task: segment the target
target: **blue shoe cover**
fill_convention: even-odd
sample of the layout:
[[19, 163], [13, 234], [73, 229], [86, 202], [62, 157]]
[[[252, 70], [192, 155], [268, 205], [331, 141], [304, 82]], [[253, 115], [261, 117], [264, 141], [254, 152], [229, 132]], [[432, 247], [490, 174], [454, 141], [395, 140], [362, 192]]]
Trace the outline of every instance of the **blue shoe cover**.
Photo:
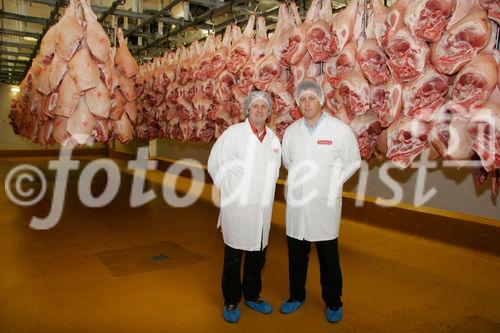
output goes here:
[[229, 323], [236, 323], [239, 321], [240, 315], [240, 309], [237, 307], [231, 310], [228, 309], [228, 306], [224, 306], [224, 310], [223, 315], [224, 320]]
[[306, 301], [293, 301], [291, 302], [287, 301], [283, 303], [280, 309], [280, 312], [284, 314], [289, 314], [294, 312], [300, 308], [304, 303]]
[[272, 307], [268, 302], [264, 300], [260, 300], [260, 302], [249, 301], [245, 301], [245, 304], [251, 308], [256, 311], [264, 314], [268, 314], [272, 312], [273, 308]]
[[343, 312], [342, 307], [340, 307], [336, 310], [330, 309], [332, 308], [327, 307], [326, 310], [326, 317], [328, 322], [335, 323], [340, 322], [343, 316]]

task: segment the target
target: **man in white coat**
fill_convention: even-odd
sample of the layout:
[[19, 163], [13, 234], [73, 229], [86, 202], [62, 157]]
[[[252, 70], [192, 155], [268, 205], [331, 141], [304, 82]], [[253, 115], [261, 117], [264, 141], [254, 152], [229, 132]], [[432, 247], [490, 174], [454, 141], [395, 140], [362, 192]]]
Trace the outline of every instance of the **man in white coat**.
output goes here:
[[[267, 314], [272, 312], [272, 306], [260, 297], [262, 285], [261, 274], [264, 264], [270, 228], [275, 188], [281, 162], [281, 147], [279, 139], [265, 124], [272, 111], [272, 100], [266, 92], [253, 91], [247, 98], [243, 106], [247, 118], [245, 122], [230, 126], [217, 140], [211, 151], [208, 163], [208, 170], [221, 195], [221, 205], [218, 226], [221, 226], [225, 247], [222, 280], [222, 290], [225, 302], [223, 316], [226, 321], [233, 323], [239, 321], [240, 311], [237, 306], [243, 294], [246, 305], [256, 311]], [[243, 278], [241, 280], [240, 271], [243, 253], [245, 255]]]
[[324, 95], [319, 85], [313, 81], [304, 80], [298, 86], [295, 93], [295, 98], [303, 117], [290, 125], [285, 131], [282, 148], [283, 165], [288, 169], [288, 181], [286, 215], [286, 227], [289, 261], [290, 298], [281, 306], [281, 313], [288, 314], [294, 312], [305, 302], [306, 294], [305, 286], [311, 242], [315, 242], [319, 258], [322, 292], [322, 297], [326, 305], [326, 317], [329, 322], [339, 322], [342, 317], [342, 278], [338, 252], [338, 241], [341, 212], [343, 184], [353, 175], [360, 166], [360, 156], [357, 141], [350, 127], [343, 122], [321, 111], [324, 100]]

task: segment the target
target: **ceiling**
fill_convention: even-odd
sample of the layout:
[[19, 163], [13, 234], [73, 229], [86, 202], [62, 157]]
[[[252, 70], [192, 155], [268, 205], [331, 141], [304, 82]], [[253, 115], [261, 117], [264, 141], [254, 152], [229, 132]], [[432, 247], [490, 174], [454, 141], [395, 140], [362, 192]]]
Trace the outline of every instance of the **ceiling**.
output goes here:
[[[187, 44], [197, 39], [202, 39], [210, 32], [221, 33], [225, 26], [233, 22], [244, 24], [250, 13], [254, 11], [267, 17], [268, 29], [273, 29], [277, 18], [277, 8], [280, 3], [276, 0], [255, 0], [251, 1], [235, 0], [186, 0], [90, 0], [94, 11], [102, 22], [112, 41], [114, 41], [114, 26], [122, 26], [128, 39], [128, 46], [140, 62], [162, 53], [168, 48], [173, 49], [180, 45]], [[68, 0], [0, 0], [0, 82], [16, 84], [22, 80], [37, 52], [41, 38], [49, 25], [53, 24], [63, 13]], [[332, 5], [336, 10], [343, 7], [351, 0], [333, 0]], [[308, 8], [311, 0], [296, 0], [302, 14], [305, 12], [304, 5]]]

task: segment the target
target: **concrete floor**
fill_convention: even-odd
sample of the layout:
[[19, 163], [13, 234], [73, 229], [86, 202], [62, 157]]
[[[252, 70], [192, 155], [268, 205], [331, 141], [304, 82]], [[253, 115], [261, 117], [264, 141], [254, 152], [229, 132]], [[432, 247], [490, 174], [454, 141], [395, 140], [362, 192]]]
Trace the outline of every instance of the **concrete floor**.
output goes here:
[[[233, 325], [223, 322], [220, 283], [223, 248], [222, 237], [215, 227], [218, 211], [213, 205], [200, 200], [188, 209], [171, 208], [162, 200], [160, 187], [152, 182], [148, 186], [156, 191], [158, 198], [140, 208], [129, 208], [130, 176], [123, 172], [120, 192], [113, 202], [105, 208], [93, 209], [84, 207], [77, 198], [77, 172], [71, 172], [63, 215], [59, 225], [47, 231], [37, 231], [29, 228], [30, 216], [47, 216], [52, 195], [47, 194], [38, 205], [28, 208], [16, 206], [0, 190], [0, 332], [176, 332], [249, 331], [318, 332], [500, 332], [500, 258], [345, 220], [341, 226], [340, 251], [344, 282], [344, 320], [335, 326], [325, 322], [319, 282], [319, 270], [315, 250], [312, 255], [307, 284], [308, 296], [306, 304], [296, 313], [286, 316], [278, 312], [279, 304], [288, 297], [287, 257], [284, 228], [281, 222], [273, 225], [264, 276], [263, 296], [274, 305], [275, 311], [267, 316], [256, 313], [243, 305], [240, 323]], [[168, 265], [151, 263], [149, 255], [159, 254], [162, 242], [174, 243], [197, 258], [194, 263]], [[20, 163], [32, 162], [47, 171], [47, 159], [0, 160], [0, 178], [3, 184], [7, 171]], [[120, 277], [101, 258], [109, 253], [123, 273]], [[105, 178], [100, 175], [95, 180], [95, 189], [102, 188]], [[49, 191], [54, 183], [49, 181]]]

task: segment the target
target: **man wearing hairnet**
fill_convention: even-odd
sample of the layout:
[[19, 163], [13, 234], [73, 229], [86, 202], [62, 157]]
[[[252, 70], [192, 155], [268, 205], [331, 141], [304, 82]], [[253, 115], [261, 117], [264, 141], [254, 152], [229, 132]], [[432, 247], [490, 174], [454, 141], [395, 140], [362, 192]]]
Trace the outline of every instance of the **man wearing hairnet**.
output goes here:
[[356, 138], [350, 128], [343, 122], [321, 111], [324, 100], [324, 95], [319, 85], [313, 81], [304, 80], [296, 87], [295, 98], [303, 117], [290, 125], [285, 131], [282, 149], [283, 164], [288, 170], [288, 179], [286, 215], [286, 227], [289, 261], [289, 298], [281, 307], [281, 313], [288, 314], [294, 312], [305, 302], [306, 296], [305, 286], [311, 242], [315, 242], [319, 260], [322, 291], [322, 297], [326, 305], [325, 313], [327, 321], [335, 323], [342, 319], [342, 278], [338, 250], [338, 239], [340, 223], [343, 185], [356, 171], [360, 166], [360, 156]]
[[[247, 98], [243, 106], [247, 118], [244, 122], [230, 126], [216, 141], [209, 156], [208, 170], [221, 195], [221, 205], [218, 223], [221, 227], [225, 246], [222, 279], [222, 290], [225, 302], [223, 313], [223, 317], [227, 322], [234, 323], [239, 320], [240, 314], [238, 304], [243, 294], [246, 305], [258, 312], [267, 314], [272, 312], [272, 306], [260, 297], [261, 287], [261, 272], [264, 266], [269, 234], [276, 181], [278, 177], [281, 160], [281, 147], [278, 137], [264, 124], [272, 111], [272, 101], [266, 92], [253, 91]], [[243, 253], [245, 257], [243, 278], [239, 277]]]

